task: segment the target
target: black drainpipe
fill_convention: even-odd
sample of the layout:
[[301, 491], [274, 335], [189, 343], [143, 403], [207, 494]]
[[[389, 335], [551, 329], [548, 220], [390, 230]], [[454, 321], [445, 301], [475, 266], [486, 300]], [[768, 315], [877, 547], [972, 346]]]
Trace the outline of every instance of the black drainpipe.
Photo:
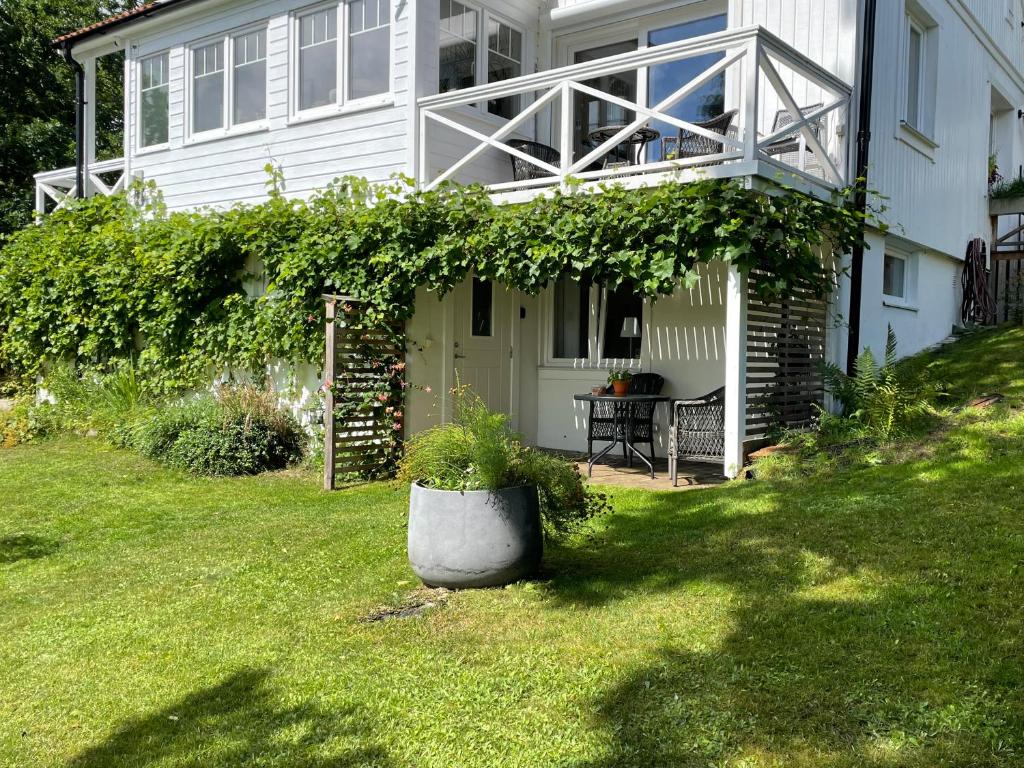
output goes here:
[[79, 199], [85, 197], [85, 110], [86, 106], [85, 93], [85, 71], [81, 64], [73, 58], [70, 45], [65, 44], [60, 47], [61, 54], [74, 71], [76, 83], [76, 110], [75, 127], [76, 159], [75, 163], [76, 195]]
[[[870, 152], [875, 35], [877, 5], [876, 0], [865, 0], [864, 15], [864, 35], [861, 56], [860, 72], [861, 76], [858, 121], [856, 166], [856, 177], [859, 181], [855, 199], [855, 206], [862, 213], [867, 211], [867, 181]], [[850, 309], [847, 360], [847, 370], [852, 376], [856, 357], [859, 353], [863, 275], [865, 248], [859, 244], [852, 251]]]

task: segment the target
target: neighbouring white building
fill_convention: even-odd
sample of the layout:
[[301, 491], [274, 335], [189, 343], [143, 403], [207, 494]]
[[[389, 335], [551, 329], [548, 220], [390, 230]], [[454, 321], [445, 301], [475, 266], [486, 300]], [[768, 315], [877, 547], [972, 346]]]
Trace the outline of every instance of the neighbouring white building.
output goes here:
[[[445, 178], [488, 183], [497, 199], [514, 203], [574, 177], [646, 185], [704, 177], [739, 177], [752, 186], [789, 185], [824, 195], [856, 178], [865, 127], [870, 130], [869, 186], [887, 196], [889, 233], [870, 232], [862, 268], [850, 272], [861, 288], [858, 346], [882, 347], [890, 324], [907, 354], [939, 342], [959, 323], [961, 269], [968, 241], [992, 236], [988, 192], [990, 157], [1007, 176], [1024, 165], [1024, 3], [1015, 0], [683, 0], [162, 0], [67, 35], [57, 42], [83, 67], [82, 168], [39, 173], [37, 197], [41, 213], [70, 192], [111, 193], [131, 177], [155, 181], [171, 209], [226, 205], [265, 197], [268, 162], [282, 170], [288, 195], [307, 196], [340, 175], [357, 175], [381, 182], [400, 172], [428, 185]], [[698, 287], [652, 303], [626, 292], [560, 282], [535, 297], [472, 280], [442, 302], [422, 291], [409, 332], [408, 366], [411, 379], [443, 393], [457, 378], [472, 385], [492, 406], [508, 412], [527, 439], [543, 447], [579, 450], [587, 445], [587, 411], [572, 396], [604, 381], [605, 368], [628, 367], [664, 375], [666, 395], [683, 399], [726, 388], [724, 472], [737, 472], [745, 440], [758, 431], [751, 412], [759, 366], [744, 351], [757, 339], [742, 275], [712, 265]], [[125, 157], [96, 163], [91, 89], [97, 57], [125, 52]], [[819, 355], [841, 363], [848, 359], [851, 277], [845, 277], [833, 297]], [[417, 390], [408, 405], [408, 429], [419, 429], [447, 416], [431, 396]], [[658, 452], [666, 450], [667, 424], [657, 429]], [[874, 75], [869, 83], [863, 68], [870, 58]], [[638, 335], [623, 332], [634, 317]]]

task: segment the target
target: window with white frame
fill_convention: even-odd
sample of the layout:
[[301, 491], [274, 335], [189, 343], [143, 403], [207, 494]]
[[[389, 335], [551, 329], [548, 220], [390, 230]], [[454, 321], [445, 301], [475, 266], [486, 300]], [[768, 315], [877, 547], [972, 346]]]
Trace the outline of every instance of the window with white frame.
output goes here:
[[355, 100], [384, 93], [390, 90], [390, 9], [388, 0], [349, 0], [348, 57], [347, 99]]
[[553, 285], [550, 292], [549, 333], [550, 344], [548, 358], [551, 363], [558, 364], [569, 361], [594, 365], [613, 364], [629, 364], [640, 357], [643, 341], [644, 299], [636, 293], [632, 284], [624, 283], [615, 288], [603, 288], [586, 281], [578, 281], [564, 276]]
[[907, 0], [904, 30], [904, 65], [900, 115], [901, 122], [918, 133], [930, 138], [934, 132], [935, 97], [938, 50], [938, 25], [918, 0]]
[[262, 122], [266, 118], [267, 96], [267, 34], [265, 29], [255, 29], [227, 35], [217, 40], [194, 45], [190, 49], [190, 63], [189, 134], [199, 136]]
[[232, 94], [233, 98], [232, 117], [233, 123], [237, 125], [261, 121], [266, 118], [267, 84], [267, 49], [266, 30], [261, 29], [235, 36], [232, 40], [233, 53]]
[[337, 84], [338, 80], [338, 8], [330, 7], [298, 17], [298, 110], [304, 111], [338, 102]]
[[888, 297], [903, 300], [908, 300], [908, 259], [902, 256], [889, 253], [884, 255], [883, 274], [883, 294]]
[[[455, 0], [439, 0], [440, 8], [439, 52], [439, 79], [438, 88], [440, 93], [506, 80], [523, 75], [524, 47], [525, 34], [519, 29], [489, 12]], [[508, 119], [518, 113], [520, 104], [519, 95], [489, 100], [486, 106], [487, 112]], [[485, 40], [487, 45], [481, 45], [480, 40]]]
[[191, 132], [195, 134], [223, 128], [225, 119], [224, 110], [225, 94], [224, 71], [224, 45], [223, 40], [192, 49], [192, 69]]
[[[391, 35], [390, 0], [350, 0], [301, 14], [296, 17], [297, 71], [295, 109], [300, 112], [340, 106], [347, 102], [354, 102], [387, 94], [391, 89]], [[344, 41], [345, 51], [341, 50], [339, 41]]]
[[142, 148], [158, 146], [168, 143], [169, 105], [169, 55], [165, 52], [142, 59], [139, 64], [139, 143]]

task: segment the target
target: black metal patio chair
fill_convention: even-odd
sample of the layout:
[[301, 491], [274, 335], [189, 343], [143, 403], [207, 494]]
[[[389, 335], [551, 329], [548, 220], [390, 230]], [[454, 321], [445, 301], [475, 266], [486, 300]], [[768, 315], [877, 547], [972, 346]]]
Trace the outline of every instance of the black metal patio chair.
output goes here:
[[[560, 153], [556, 149], [538, 142], [526, 140], [511, 140], [506, 142], [507, 145], [541, 161], [557, 167], [561, 161]], [[523, 181], [551, 177], [550, 173], [535, 165], [513, 155], [509, 155], [512, 164], [514, 181]]]
[[[688, 130], [680, 129], [677, 136], [667, 138], [663, 141], [662, 152], [663, 159], [669, 159], [668, 154], [675, 152], [674, 159], [684, 159], [719, 154], [723, 152], [723, 143], [706, 136], [698, 134]], [[693, 124], [699, 127], [724, 136], [728, 134], [738, 110], [730, 110], [714, 118]]]
[[678, 484], [678, 461], [724, 462], [725, 402], [725, 388], [722, 387], [700, 398], [674, 401], [672, 405], [672, 424], [669, 445], [669, 474], [674, 486]]

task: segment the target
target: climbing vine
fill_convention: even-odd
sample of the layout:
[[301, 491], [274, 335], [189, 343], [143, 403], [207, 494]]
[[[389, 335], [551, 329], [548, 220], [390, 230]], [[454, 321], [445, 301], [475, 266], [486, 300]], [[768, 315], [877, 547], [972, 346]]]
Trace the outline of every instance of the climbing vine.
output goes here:
[[444, 295], [472, 272], [534, 294], [563, 274], [612, 286], [628, 280], [643, 294], [655, 298], [699, 281], [698, 265], [719, 259], [767, 274], [758, 289], [773, 296], [799, 287], [826, 294], [835, 279], [818, 254], [848, 252], [861, 237], [864, 215], [854, 208], [849, 191], [827, 201], [794, 192], [772, 196], [723, 179], [631, 190], [611, 186], [601, 193], [557, 192], [519, 205], [494, 205], [482, 188], [450, 186], [427, 192], [414, 190], [405, 180], [383, 187], [346, 177], [305, 202], [284, 198], [273, 182], [268, 200], [223, 211], [167, 212], [151, 188], [142, 205], [129, 201], [142, 193], [81, 201], [10, 237], [0, 250], [0, 367], [28, 382], [49, 359], [71, 359], [83, 366], [101, 367], [132, 357], [155, 390], [169, 391], [195, 385], [223, 368], [261, 370], [270, 360], [321, 361], [324, 293], [348, 294], [364, 300], [369, 319], [403, 320], [413, 315], [415, 288], [424, 285]]

